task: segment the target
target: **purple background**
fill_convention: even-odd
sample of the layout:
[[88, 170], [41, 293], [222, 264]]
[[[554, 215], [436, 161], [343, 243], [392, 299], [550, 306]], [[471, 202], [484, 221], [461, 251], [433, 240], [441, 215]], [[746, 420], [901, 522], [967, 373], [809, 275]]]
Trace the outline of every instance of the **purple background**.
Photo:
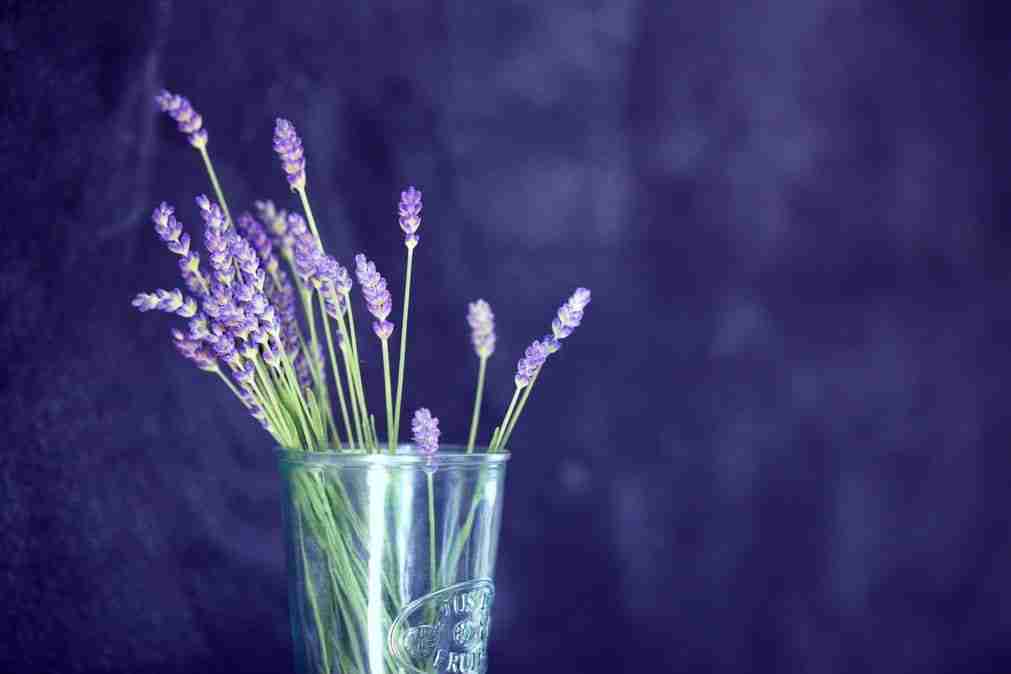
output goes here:
[[[515, 435], [491, 646], [492, 672], [1011, 672], [1011, 547], [1008, 536], [1011, 471], [1005, 378], [1011, 332], [1007, 212], [1008, 28], [984, 2], [799, 1], [793, 2], [431, 2], [123, 2], [7, 2], [0, 10], [0, 232], [0, 395], [7, 441], [0, 451], [0, 671], [34, 673], [285, 672], [291, 664], [277, 479], [269, 440], [216, 382], [181, 361], [168, 344], [168, 317], [136, 314], [128, 303], [134, 291], [176, 284], [174, 261], [157, 241], [147, 218], [160, 199], [175, 203], [190, 228], [199, 220], [191, 197], [208, 189], [197, 156], [151, 102], [163, 84], [190, 97], [207, 122], [214, 157], [234, 211], [262, 196], [292, 205], [269, 142], [274, 115], [291, 117], [307, 145], [310, 190], [327, 245], [346, 264], [362, 248], [400, 288], [403, 249], [393, 213], [398, 192], [410, 181], [425, 190], [405, 406], [429, 405], [442, 419], [447, 440], [464, 439], [475, 370], [463, 319], [467, 300], [485, 296], [497, 310], [501, 342], [490, 366], [486, 421], [503, 413], [515, 360], [576, 284], [595, 291], [584, 324], [549, 366]], [[366, 375], [379, 382], [375, 353]]]

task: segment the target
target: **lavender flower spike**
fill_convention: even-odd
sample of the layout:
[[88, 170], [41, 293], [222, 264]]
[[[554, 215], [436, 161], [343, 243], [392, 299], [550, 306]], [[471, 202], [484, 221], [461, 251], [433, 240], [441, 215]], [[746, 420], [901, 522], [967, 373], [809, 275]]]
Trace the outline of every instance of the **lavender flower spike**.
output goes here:
[[555, 338], [560, 340], [569, 336], [580, 324], [585, 307], [589, 304], [591, 297], [591, 291], [581, 287], [576, 289], [570, 297], [559, 309], [555, 318], [552, 323], [552, 331]]
[[193, 317], [198, 311], [198, 305], [192, 297], [185, 297], [180, 290], [176, 289], [169, 291], [158, 289], [153, 293], [138, 293], [132, 301], [132, 305], [142, 312], [153, 310], [158, 310], [179, 315], [180, 317], [189, 318]]
[[402, 192], [398, 207], [400, 227], [406, 235], [405, 244], [409, 249], [413, 248], [418, 244], [419, 238], [416, 233], [421, 224], [422, 192], [410, 185], [407, 190]]
[[421, 408], [416, 411], [412, 421], [412, 429], [414, 442], [420, 452], [430, 458], [438, 451], [440, 434], [438, 418], [433, 417], [429, 409]]
[[288, 181], [292, 190], [304, 190], [306, 183], [305, 163], [304, 152], [300, 138], [291, 122], [282, 118], [277, 118], [274, 132], [273, 145], [275, 151], [281, 159], [283, 168], [287, 176]]
[[207, 147], [208, 135], [206, 130], [202, 128], [202, 118], [194, 109], [188, 99], [164, 90], [154, 98], [162, 111], [167, 113], [177, 124], [180, 131], [187, 135], [190, 143], [194, 147], [199, 149]]
[[494, 315], [489, 304], [483, 298], [469, 304], [468, 309], [467, 321], [471, 329], [471, 340], [477, 355], [481, 358], [486, 358], [494, 353], [496, 342]]
[[373, 329], [376, 335], [382, 340], [388, 339], [392, 333], [394, 328], [393, 324], [386, 320], [392, 310], [392, 299], [385, 280], [377, 271], [374, 263], [367, 260], [364, 254], [359, 254], [355, 256], [356, 266], [356, 274], [368, 307], [368, 311], [377, 319], [373, 324]]
[[515, 376], [515, 383], [517, 388], [522, 388], [530, 384], [531, 381], [538, 372], [549, 354], [549, 347], [542, 342], [538, 341], [534, 341], [526, 350], [523, 358], [518, 361], [517, 372]]

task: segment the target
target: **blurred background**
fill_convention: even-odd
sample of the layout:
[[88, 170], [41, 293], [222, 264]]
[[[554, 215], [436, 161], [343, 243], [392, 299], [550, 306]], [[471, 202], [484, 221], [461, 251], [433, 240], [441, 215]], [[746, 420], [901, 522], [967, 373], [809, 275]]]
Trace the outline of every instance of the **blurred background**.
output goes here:
[[[1009, 427], [1001, 382], [1008, 367], [1009, 230], [1003, 226], [1009, 150], [1008, 29], [987, 3], [830, 0], [783, 2], [372, 1], [218, 3], [123, 0], [97, 3], [7, 1], [0, 12], [0, 190], [0, 395], [7, 441], [0, 451], [0, 671], [31, 673], [285, 672], [292, 667], [277, 476], [270, 440], [219, 383], [179, 358], [169, 342], [170, 316], [136, 314], [129, 301], [138, 290], [177, 285], [176, 265], [152, 232], [150, 211], [167, 199], [191, 231], [199, 220], [192, 197], [209, 190], [199, 158], [151, 99], [164, 86], [188, 96], [206, 120], [213, 157], [234, 212], [262, 197], [295, 206], [270, 145], [274, 116], [290, 117], [306, 143], [310, 194], [328, 248], [344, 262], [366, 250], [397, 289], [403, 281], [403, 246], [394, 211], [400, 189], [414, 183], [426, 193], [412, 309], [406, 409], [428, 405], [442, 418], [445, 440], [464, 440], [476, 368], [464, 319], [467, 301], [485, 297], [496, 310], [501, 341], [490, 365], [484, 419], [498, 418], [508, 402], [516, 359], [578, 284], [595, 293], [582, 326], [549, 365], [514, 436], [490, 655], [492, 672], [1011, 672], [1011, 546], [1008, 539]], [[378, 354], [373, 353], [365, 375], [379, 381]]]

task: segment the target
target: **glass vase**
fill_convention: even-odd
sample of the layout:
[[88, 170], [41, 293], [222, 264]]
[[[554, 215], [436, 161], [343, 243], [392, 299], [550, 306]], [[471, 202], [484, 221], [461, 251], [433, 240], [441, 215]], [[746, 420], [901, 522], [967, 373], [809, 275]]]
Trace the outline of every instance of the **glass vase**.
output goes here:
[[278, 450], [284, 506], [290, 613], [297, 674], [485, 673], [487, 666], [487, 644], [495, 590], [493, 582], [507, 453], [466, 452], [461, 448], [443, 448], [431, 459], [402, 448], [396, 455]]

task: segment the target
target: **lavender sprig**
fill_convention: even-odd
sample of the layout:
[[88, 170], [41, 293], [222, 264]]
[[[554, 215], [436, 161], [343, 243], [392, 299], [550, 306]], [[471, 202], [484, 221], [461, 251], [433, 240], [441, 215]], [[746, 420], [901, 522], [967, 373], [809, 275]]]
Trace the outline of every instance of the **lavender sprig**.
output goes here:
[[542, 340], [536, 341], [526, 350], [524, 356], [519, 362], [514, 380], [516, 386], [512, 400], [497, 434], [493, 437], [490, 451], [497, 451], [505, 447], [528, 400], [533, 386], [548, 356], [558, 351], [561, 346], [561, 340], [568, 337], [580, 325], [584, 311], [591, 298], [591, 293], [588, 289], [580, 287], [562, 304], [552, 322], [552, 334], [546, 335]]
[[152, 213], [152, 220], [155, 226], [155, 231], [171, 252], [180, 256], [179, 267], [183, 278], [189, 290], [202, 297], [209, 291], [209, 283], [199, 271], [200, 256], [195, 250], [191, 250], [191, 240], [188, 234], [183, 231], [183, 225], [174, 217], [174, 208], [163, 201]]
[[369, 262], [364, 254], [359, 254], [355, 256], [356, 266], [356, 273], [369, 312], [376, 320], [373, 324], [373, 329], [376, 335], [383, 341], [388, 340], [394, 329], [393, 324], [386, 320], [392, 310], [392, 298], [387, 286], [387, 282], [376, 269], [374, 262]]
[[482, 298], [468, 305], [467, 321], [471, 329], [471, 342], [479, 358], [485, 359], [494, 353], [496, 342], [494, 315], [489, 304]]
[[170, 92], [163, 89], [155, 98], [156, 102], [162, 111], [166, 113], [177, 122], [179, 130], [187, 136], [191, 145], [198, 149], [206, 148], [208, 141], [208, 135], [206, 130], [202, 128], [202, 117], [195, 110], [187, 98]]
[[388, 341], [394, 329], [393, 324], [386, 320], [392, 310], [392, 299], [387, 287], [386, 281], [377, 271], [374, 263], [367, 260], [363, 253], [355, 256], [356, 266], [356, 274], [369, 311], [376, 320], [373, 324], [373, 330], [380, 340], [383, 356], [385, 395], [387, 418], [387, 435], [389, 452], [393, 454], [397, 442], [391, 383]]
[[163, 89], [155, 98], [159, 108], [177, 122], [179, 130], [187, 135], [189, 142], [200, 153], [213, 188], [228, 221], [232, 220], [226, 201], [207, 149], [208, 141], [208, 133], [203, 127], [202, 117], [196, 112], [188, 99]]
[[281, 160], [282, 166], [292, 190], [304, 190], [306, 183], [306, 165], [302, 143], [292, 123], [285, 118], [277, 118], [275, 124], [273, 147]]
[[467, 448], [468, 453], [473, 451], [479, 420], [486, 371], [487, 361], [494, 351], [496, 342], [494, 315], [489, 304], [483, 298], [469, 304], [468, 309], [467, 321], [471, 329], [471, 341], [479, 360], [479, 367], [477, 385]]
[[581, 287], [576, 289], [573, 293], [559, 309], [555, 318], [552, 323], [552, 331], [556, 339], [560, 340], [567, 337], [580, 325], [585, 307], [589, 304], [591, 297], [591, 291]]
[[421, 224], [422, 192], [410, 185], [407, 190], [402, 192], [398, 206], [399, 224], [405, 235], [405, 244], [409, 249], [414, 247], [419, 243], [419, 238], [416, 233]]
[[141, 313], [153, 310], [157, 310], [169, 313], [173, 313], [184, 318], [194, 317], [198, 310], [197, 302], [192, 297], [184, 296], [178, 288], [169, 291], [158, 289], [152, 293], [138, 293], [131, 302]]
[[429, 409], [421, 408], [416, 411], [412, 421], [412, 430], [414, 442], [420, 453], [430, 458], [438, 451], [440, 434], [438, 418], [433, 417]]

